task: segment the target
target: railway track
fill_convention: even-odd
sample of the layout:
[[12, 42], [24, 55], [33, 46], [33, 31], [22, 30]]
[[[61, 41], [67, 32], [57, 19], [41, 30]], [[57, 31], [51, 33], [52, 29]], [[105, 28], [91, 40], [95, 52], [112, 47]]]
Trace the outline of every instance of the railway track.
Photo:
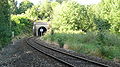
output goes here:
[[70, 67], [112, 67], [110, 66], [105, 64], [99, 63], [95, 61], [89, 60], [85, 58], [78, 56], [76, 56], [72, 54], [61, 51], [49, 46], [41, 44], [36, 41], [36, 37], [33, 37], [29, 38], [26, 40], [27, 44], [38, 51], [39, 51], [46, 55], [51, 57], [60, 62], [69, 66]]

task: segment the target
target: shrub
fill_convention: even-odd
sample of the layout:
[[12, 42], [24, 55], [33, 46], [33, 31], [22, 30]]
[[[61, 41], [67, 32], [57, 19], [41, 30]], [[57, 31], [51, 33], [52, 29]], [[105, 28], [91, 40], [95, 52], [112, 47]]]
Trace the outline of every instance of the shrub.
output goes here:
[[2, 1], [0, 0], [0, 47], [5, 45], [9, 43], [11, 39], [11, 35], [10, 22], [10, 7], [8, 1], [9, 0], [4, 0]]
[[32, 30], [32, 23], [31, 23], [29, 18], [28, 18], [24, 15], [12, 15], [11, 17], [12, 27], [12, 31], [14, 31], [15, 35], [18, 35], [24, 33], [30, 33]]
[[[63, 33], [59, 31], [58, 33], [56, 32], [52, 38], [54, 39], [52, 41], [56, 42], [62, 46], [65, 44], [67, 44], [69, 47], [69, 49], [73, 50], [80, 53], [84, 53], [97, 56], [108, 59], [119, 58], [120, 58], [119, 55], [120, 57], [120, 45], [119, 47], [120, 43], [119, 40], [120, 38], [116, 35], [106, 32], [102, 33], [104, 34], [103, 42], [105, 42], [100, 45], [97, 44], [100, 42], [97, 38], [98, 38], [97, 33], [93, 32], [95, 33], [89, 32], [85, 34], [75, 33], [77, 34], [73, 33], [67, 33], [63, 32]], [[45, 38], [47, 40], [51, 40], [50, 38], [50, 34], [46, 34], [46, 35], [42, 37]]]

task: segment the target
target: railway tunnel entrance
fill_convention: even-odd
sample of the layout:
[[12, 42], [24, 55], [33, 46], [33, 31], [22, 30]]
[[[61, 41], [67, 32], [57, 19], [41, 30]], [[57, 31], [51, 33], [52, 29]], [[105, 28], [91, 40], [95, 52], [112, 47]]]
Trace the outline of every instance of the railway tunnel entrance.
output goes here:
[[47, 33], [49, 26], [50, 25], [46, 22], [34, 22], [33, 27], [33, 35], [36, 36], [41, 36], [45, 34], [46, 31]]
[[48, 30], [46, 28], [42, 26], [42, 28], [41, 26], [38, 30], [38, 36], [40, 36], [44, 35], [44, 33]]

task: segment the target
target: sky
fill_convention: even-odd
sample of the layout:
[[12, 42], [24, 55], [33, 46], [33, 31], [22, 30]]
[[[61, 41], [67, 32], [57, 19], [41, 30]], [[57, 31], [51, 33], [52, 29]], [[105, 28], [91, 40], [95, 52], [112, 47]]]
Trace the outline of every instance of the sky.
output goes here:
[[[102, 1], [100, 0], [75, 0], [82, 5], [87, 5], [96, 4]], [[28, 0], [31, 2], [35, 4], [37, 4], [41, 1], [43, 0]], [[17, 0], [19, 4], [21, 1], [24, 1], [22, 0]]]

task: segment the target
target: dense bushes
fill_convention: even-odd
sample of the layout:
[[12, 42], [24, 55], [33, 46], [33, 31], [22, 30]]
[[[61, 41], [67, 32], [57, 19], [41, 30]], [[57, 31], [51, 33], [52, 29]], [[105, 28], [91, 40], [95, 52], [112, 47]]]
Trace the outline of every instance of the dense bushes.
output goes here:
[[29, 0], [23, 0], [20, 4], [19, 8], [18, 9], [18, 13], [21, 14], [21, 13], [25, 13], [25, 12], [27, 9], [32, 7], [33, 6], [33, 2], [32, 4]]
[[[119, 5], [120, 1], [116, 0], [113, 1], [109, 0], [102, 0], [102, 2], [96, 5], [91, 5], [83, 6], [85, 5], [80, 5], [77, 3], [73, 1], [70, 1], [64, 2], [55, 8], [53, 12], [53, 14], [54, 12], [52, 21], [53, 23], [53, 27], [59, 29], [74, 30], [81, 30], [85, 32], [90, 31], [96, 31], [100, 29], [100, 28], [106, 30], [104, 29], [108, 30], [113, 33], [119, 33], [120, 29], [119, 31], [120, 27], [119, 29], [120, 24], [119, 26], [120, 23], [119, 20], [120, 11], [119, 11], [120, 9], [118, 3]], [[113, 5], [114, 3], [114, 7]]]
[[24, 15], [13, 15], [11, 16], [11, 20], [12, 24], [11, 22], [12, 26], [12, 31], [16, 32], [15, 33], [15, 35], [23, 34], [32, 32], [32, 23], [29, 18], [28, 18]]
[[[113, 58], [120, 58], [119, 56], [120, 56], [118, 51], [120, 51], [119, 47], [120, 43], [120, 38], [118, 35], [120, 32], [120, 8], [119, 3], [120, 5], [120, 0], [102, 0], [102, 2], [95, 5], [81, 5], [78, 3], [73, 1], [65, 0], [61, 0], [63, 1], [56, 0], [59, 2], [47, 2], [47, 0], [43, 3], [38, 5], [34, 5], [30, 2], [28, 1], [24, 1], [20, 4], [19, 8], [17, 8], [16, 2], [15, 0], [9, 0], [10, 1], [11, 9], [15, 9], [10, 11], [12, 12], [10, 13], [17, 14], [15, 13], [20, 13], [22, 15], [11, 15], [11, 24], [10, 21], [10, 14], [8, 2], [7, 3], [8, 0], [3, 0], [5, 1], [0, 1], [0, 15], [1, 13], [0, 20], [0, 44], [5, 44], [9, 42], [11, 38], [11, 33], [14, 32], [15, 36], [22, 34], [31, 33], [32, 31], [32, 25], [31, 20], [38, 20], [47, 22], [50, 21], [53, 29], [57, 30], [57, 33], [50, 35], [48, 34], [44, 36], [44, 39], [53, 41], [57, 42], [62, 46], [65, 44], [67, 44], [71, 46], [69, 48], [79, 52], [81, 52], [98, 55], [98, 56], [102, 57]], [[19, 11], [19, 12], [16, 10], [18, 9]], [[89, 33], [92, 32], [94, 33]]]
[[44, 41], [45, 40], [51, 41], [52, 38], [52, 41], [56, 42], [62, 46], [64, 45], [62, 44], [66, 44], [70, 47], [67, 49], [71, 49], [80, 53], [84, 53], [97, 56], [104, 58], [111, 59], [117, 58], [118, 60], [120, 57], [120, 48], [119, 50], [120, 46], [119, 47], [120, 43], [120, 37], [116, 35], [109, 33], [105, 33], [103, 40], [104, 41], [100, 46], [99, 44], [100, 40], [99, 42], [98, 39], [97, 33], [89, 32], [85, 34], [77, 33], [67, 33], [63, 32], [59, 33], [55, 32], [56, 33], [52, 35], [48, 34], [43, 37]]
[[[42, 4], [34, 6], [26, 11], [25, 14], [29, 17], [34, 20], [43, 20], [41, 21], [45, 20], [47, 23], [47, 21], [51, 21], [52, 23], [52, 27], [60, 30], [81, 30], [85, 32], [90, 31], [99, 31], [100, 28], [105, 30], [105, 29], [113, 33], [119, 33], [120, 30], [119, 25], [120, 27], [119, 23], [120, 25], [119, 18], [120, 13], [119, 9], [120, 11], [119, 5], [120, 1], [116, 0], [113, 1], [109, 0], [105, 0], [107, 1], [102, 0], [102, 2], [96, 5], [80, 5], [80, 4], [73, 1], [64, 1], [60, 4], [57, 2], [46, 2]], [[115, 4], [114, 6], [112, 5]]]
[[94, 13], [96, 16], [102, 18], [100, 19], [104, 19], [107, 20], [110, 25], [111, 25], [109, 30], [111, 31], [109, 32], [115, 33], [119, 33], [120, 29], [120, 25], [118, 24], [120, 24], [119, 20], [120, 14], [120, 5], [119, 7], [120, 1], [118, 0], [102, 0], [102, 2], [96, 5], [92, 6], [92, 11], [94, 11]]
[[0, 48], [2, 45], [6, 45], [10, 40], [11, 38], [10, 35], [11, 37], [10, 31], [11, 33], [10, 28], [10, 10], [9, 12], [10, 6], [8, 4], [8, 0], [0, 0]]
[[[119, 19], [120, 12], [119, 9], [120, 11], [119, 5], [120, 1], [116, 0], [113, 1], [109, 0], [102, 0], [102, 2], [98, 4], [94, 5], [80, 5], [80, 4], [73, 1], [63, 1], [62, 3], [54, 2], [45, 2], [41, 4], [37, 5], [35, 5], [31, 8], [30, 8], [25, 12], [26, 16], [30, 17], [33, 20], [38, 20], [47, 22], [50, 21], [52, 22], [52, 27], [57, 29], [60, 30], [81, 30], [85, 32], [92, 31], [100, 31], [100, 27], [102, 30], [106, 30], [105, 29], [113, 33], [119, 33], [120, 29], [119, 31], [120, 27], [119, 29], [120, 24]], [[114, 3], [114, 7], [113, 5]]]
[[[53, 25], [53, 27], [58, 29], [61, 30], [59, 29], [64, 30], [62, 29], [66, 30], [64, 29], [69, 30], [80, 30], [80, 29], [84, 31], [90, 30], [89, 29], [93, 26], [93, 22], [90, 22], [90, 18], [89, 20], [88, 17], [89, 19], [87, 11], [85, 7], [86, 6], [79, 5], [78, 3], [71, 1], [67, 1], [69, 2], [64, 2], [60, 5], [55, 8], [53, 12], [54, 12], [53, 17], [53, 21], [52, 19]], [[90, 26], [88, 29], [89, 24]]]
[[[12, 32], [14, 32], [16, 36], [17, 35], [26, 33], [30, 33], [32, 30], [32, 23], [30, 23], [30, 19], [22, 15], [10, 15], [13, 14], [17, 14], [18, 13], [17, 10], [18, 6], [17, 8], [17, 4], [15, 0], [6, 0], [2, 1], [0, 0], [0, 10], [1, 8], [0, 13], [0, 48], [5, 45], [9, 43], [12, 39]], [[26, 10], [28, 9], [26, 8], [30, 8], [33, 4], [27, 1], [27, 3], [25, 2], [26, 3], [22, 2], [20, 5], [20, 9], [19, 7], [20, 13], [21, 13], [25, 11]]]
[[[71, 49], [81, 53], [87, 53], [85, 54], [95, 55], [104, 58], [110, 59], [114, 59], [115, 58], [120, 59], [120, 51], [119, 47], [120, 43], [120, 36], [118, 35], [120, 32], [119, 24], [120, 12], [120, 6], [119, 8], [120, 1], [118, 0], [113, 0], [115, 1], [109, 0], [102, 0], [102, 2], [98, 4], [94, 5], [85, 5], [87, 6], [81, 5], [73, 1], [69, 1], [63, 2], [54, 8], [53, 11], [52, 25], [53, 29], [56, 31], [54, 35], [52, 35], [48, 34], [43, 37], [44, 40], [52, 41], [56, 42], [62, 46], [65, 44], [69, 45], [69, 49]], [[89, 32], [90, 31], [92, 32]]]
[[55, 7], [56, 6], [60, 3], [54, 2], [45, 2], [45, 3], [38, 5], [36, 5], [26, 11], [25, 14], [29, 17], [34, 20], [43, 20], [41, 21], [45, 20], [46, 22], [51, 20], [52, 18], [53, 10]]

